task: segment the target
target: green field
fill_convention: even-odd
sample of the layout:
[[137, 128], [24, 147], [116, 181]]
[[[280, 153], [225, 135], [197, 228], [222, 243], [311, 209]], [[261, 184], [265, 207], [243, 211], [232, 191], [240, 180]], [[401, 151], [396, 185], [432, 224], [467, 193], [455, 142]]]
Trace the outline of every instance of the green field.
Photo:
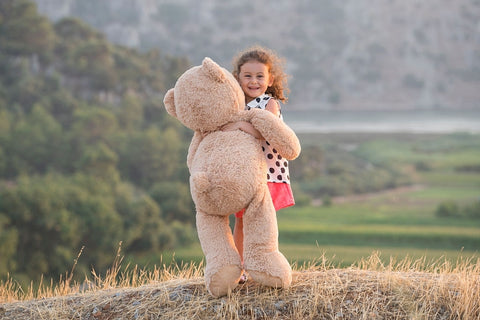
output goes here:
[[[435, 212], [439, 204], [446, 201], [456, 201], [460, 206], [480, 202], [480, 135], [457, 135], [442, 136], [410, 135], [406, 136], [396, 135], [380, 139], [371, 136], [345, 135], [318, 137], [307, 136], [301, 137], [303, 145], [325, 142], [332, 143], [356, 143], [371, 153], [373, 158], [385, 161], [395, 161], [407, 166], [423, 161], [428, 163], [428, 170], [416, 170], [414, 186], [370, 194], [364, 196], [352, 195], [341, 198], [332, 198], [332, 206], [296, 206], [282, 210], [277, 213], [278, 220], [280, 249], [292, 263], [302, 264], [314, 260], [322, 260], [337, 266], [346, 267], [369, 256], [377, 250], [386, 262], [392, 259], [401, 260], [407, 257], [414, 259], [423, 258], [430, 262], [445, 258], [451, 261], [455, 261], [460, 258], [480, 258], [480, 218], [466, 217], [437, 217]], [[175, 260], [202, 260], [202, 253], [198, 243], [190, 247], [174, 251]], [[173, 253], [165, 253], [163, 261], [171, 259]]]

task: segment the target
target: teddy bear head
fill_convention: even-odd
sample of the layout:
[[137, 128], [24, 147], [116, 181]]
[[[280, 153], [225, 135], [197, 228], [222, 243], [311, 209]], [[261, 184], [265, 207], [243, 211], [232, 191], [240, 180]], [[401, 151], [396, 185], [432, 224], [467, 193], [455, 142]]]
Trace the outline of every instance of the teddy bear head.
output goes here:
[[233, 115], [244, 109], [245, 103], [243, 92], [237, 81], [230, 72], [220, 66], [208, 57], [203, 60], [202, 65], [193, 67], [185, 72], [177, 81], [174, 88], [170, 89], [166, 94], [164, 98], [164, 102], [167, 112], [178, 119], [187, 127], [195, 131], [208, 132], [218, 130], [220, 127], [229, 122]]

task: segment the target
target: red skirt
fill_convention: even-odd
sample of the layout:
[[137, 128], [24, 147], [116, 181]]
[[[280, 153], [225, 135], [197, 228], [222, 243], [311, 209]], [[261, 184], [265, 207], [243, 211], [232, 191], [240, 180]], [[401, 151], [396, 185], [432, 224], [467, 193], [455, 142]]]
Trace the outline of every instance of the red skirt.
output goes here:
[[[268, 182], [267, 184], [269, 189], [272, 200], [274, 206], [276, 211], [286, 207], [293, 206], [295, 203], [293, 195], [290, 184], [284, 183], [280, 183]], [[236, 217], [239, 218], [243, 217], [245, 210], [246, 209], [243, 209], [235, 214]]]

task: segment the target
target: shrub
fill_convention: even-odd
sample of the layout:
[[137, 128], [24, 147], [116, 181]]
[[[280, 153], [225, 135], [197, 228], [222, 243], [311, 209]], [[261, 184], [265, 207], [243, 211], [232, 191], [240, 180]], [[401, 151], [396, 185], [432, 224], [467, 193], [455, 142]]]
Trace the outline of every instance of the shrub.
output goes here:
[[416, 162], [415, 163], [415, 169], [418, 171], [424, 171], [422, 172], [430, 171], [432, 170], [432, 166], [429, 162], [421, 160], [420, 160]]
[[332, 200], [330, 196], [326, 195], [322, 198], [322, 205], [326, 207], [330, 207], [332, 204]]
[[479, 219], [480, 219], [480, 199], [478, 200], [472, 204], [465, 207], [464, 210], [465, 216], [470, 218]]
[[434, 214], [438, 217], [456, 217], [460, 216], [460, 210], [458, 205], [455, 201], [449, 200], [439, 204]]
[[435, 213], [437, 217], [453, 217], [469, 219], [480, 219], [480, 199], [471, 204], [468, 204], [462, 207], [459, 206], [456, 202], [451, 200], [440, 203], [436, 209]]

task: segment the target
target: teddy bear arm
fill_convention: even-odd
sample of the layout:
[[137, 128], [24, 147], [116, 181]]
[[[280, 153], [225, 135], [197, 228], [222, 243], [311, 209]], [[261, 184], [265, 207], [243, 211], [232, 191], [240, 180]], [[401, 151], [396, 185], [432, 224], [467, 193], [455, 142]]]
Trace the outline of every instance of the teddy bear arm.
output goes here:
[[251, 123], [272, 146], [277, 149], [282, 156], [288, 160], [292, 160], [298, 157], [301, 150], [300, 143], [294, 131], [289, 127], [280, 119], [274, 116], [272, 113], [259, 110], [261, 112], [255, 112], [255, 117], [252, 118]]
[[188, 150], [187, 161], [187, 166], [190, 170], [191, 169], [192, 163], [199, 145], [203, 138], [200, 132], [196, 131], [195, 131]]

